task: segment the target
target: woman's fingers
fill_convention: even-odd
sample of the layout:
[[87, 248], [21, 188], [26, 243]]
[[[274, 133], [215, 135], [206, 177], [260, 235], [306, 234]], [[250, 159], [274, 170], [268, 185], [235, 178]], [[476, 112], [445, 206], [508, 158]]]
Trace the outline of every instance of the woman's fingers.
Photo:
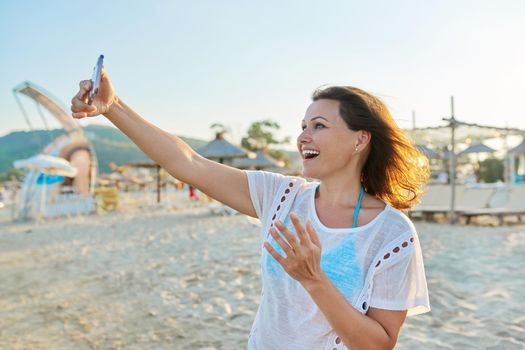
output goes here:
[[272, 246], [269, 242], [264, 242], [264, 247], [273, 258], [281, 265], [288, 275], [301, 283], [315, 279], [318, 279], [318, 275], [323, 272], [320, 267], [321, 249], [321, 244], [310, 220], [307, 220], [305, 227], [302, 225], [298, 216], [294, 213], [290, 213], [290, 217], [300, 240], [279, 220], [275, 220], [275, 228], [270, 228], [270, 233], [279, 246], [282, 251], [276, 246]]
[[91, 90], [92, 82], [91, 80], [82, 80], [79, 84], [80, 91], [84, 93], [88, 92]]
[[270, 233], [279, 246], [281, 247], [286, 254], [287, 257], [293, 254], [293, 249], [277, 232], [274, 228], [270, 228]]
[[294, 226], [298, 237], [301, 243], [304, 244], [310, 243], [310, 238], [306, 231], [304, 227], [301, 223], [297, 214], [293, 213], [289, 213], [291, 214], [289, 215]]
[[107, 75], [104, 65], [102, 65], [101, 76], [101, 82], [107, 80]]
[[298, 248], [299, 243], [297, 239], [296, 238], [280, 220], [275, 220], [275, 225], [280, 232], [285, 238], [287, 242], [292, 248], [292, 249], [297, 250]]
[[98, 109], [94, 106], [87, 104], [88, 94], [91, 88], [91, 80], [84, 80], [79, 83], [79, 92], [72, 98], [71, 102], [71, 106], [72, 116], [76, 118], [80, 118], [87, 117], [91, 113], [95, 112]]
[[96, 107], [91, 105], [89, 105], [78, 98], [75, 97], [72, 101], [71, 109], [73, 117], [78, 118], [82, 118], [88, 116], [88, 114], [92, 113], [96, 111]]
[[306, 230], [310, 238], [311, 242], [315, 244], [316, 246], [321, 247], [321, 243], [317, 234], [310, 219], [308, 219], [306, 225]]
[[264, 246], [267, 250], [277, 262], [282, 265], [286, 262], [286, 259], [282, 256], [273, 248], [269, 242], [265, 242], [264, 245]]
[[79, 91], [75, 97], [84, 102], [87, 103], [88, 99], [88, 95], [92, 87], [92, 83], [91, 80], [82, 80], [79, 84]]

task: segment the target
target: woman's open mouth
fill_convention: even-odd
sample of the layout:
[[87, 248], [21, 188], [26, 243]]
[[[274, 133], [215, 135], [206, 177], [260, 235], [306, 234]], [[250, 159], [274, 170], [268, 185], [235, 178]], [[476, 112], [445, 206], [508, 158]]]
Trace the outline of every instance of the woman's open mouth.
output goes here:
[[304, 149], [306, 150], [302, 150], [302, 154], [303, 160], [310, 160], [316, 158], [320, 153], [319, 151]]

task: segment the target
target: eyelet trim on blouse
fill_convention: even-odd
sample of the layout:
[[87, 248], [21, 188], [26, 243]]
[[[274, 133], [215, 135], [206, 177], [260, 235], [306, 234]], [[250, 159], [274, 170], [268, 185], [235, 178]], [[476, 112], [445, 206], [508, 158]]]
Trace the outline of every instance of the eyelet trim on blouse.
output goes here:
[[394, 243], [387, 249], [376, 256], [374, 267], [369, 272], [366, 281], [366, 287], [358, 300], [359, 311], [364, 314], [368, 311], [373, 285], [373, 278], [375, 275], [377, 270], [384, 268], [395, 261], [397, 257], [408, 253], [408, 248], [413, 247], [414, 238], [413, 236], [409, 236]]
[[[274, 226], [274, 223], [282, 207], [284, 207], [284, 204], [288, 197], [292, 195], [289, 194], [294, 186], [294, 182], [290, 180], [286, 188], [285, 189], [283, 194], [281, 198], [280, 197], [280, 202], [275, 209], [271, 219], [270, 228]], [[267, 238], [270, 234], [268, 230], [267, 236]], [[296, 191], [292, 193], [293, 196], [296, 192]]]
[[338, 336], [337, 336], [333, 339], [332, 344], [329, 348], [331, 350], [341, 350], [346, 349], [345, 345], [343, 344], [342, 339]]
[[[369, 302], [373, 286], [373, 278], [377, 270], [384, 268], [395, 261], [396, 259], [404, 254], [408, 253], [408, 249], [413, 245], [414, 240], [413, 236], [408, 236], [396, 241], [376, 256], [374, 267], [370, 269], [365, 282], [366, 287], [363, 291], [358, 300], [358, 310], [365, 315], [369, 308]], [[327, 348], [331, 350], [343, 350], [347, 349], [339, 336], [335, 336]]]

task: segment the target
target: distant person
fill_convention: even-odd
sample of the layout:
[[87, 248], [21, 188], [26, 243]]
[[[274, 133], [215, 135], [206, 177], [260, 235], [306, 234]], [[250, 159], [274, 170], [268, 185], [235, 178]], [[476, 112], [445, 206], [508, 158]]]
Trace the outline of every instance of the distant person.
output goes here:
[[237, 211], [261, 220], [262, 275], [263, 287], [259, 308], [248, 339], [248, 349], [392, 349], [396, 344], [400, 330], [407, 316], [428, 312], [430, 308], [421, 249], [416, 231], [412, 223], [400, 210], [409, 208], [418, 201], [423, 183], [429, 178], [428, 164], [421, 164], [419, 160], [424, 158], [397, 126], [383, 103], [365, 91], [350, 86], [336, 86], [314, 91], [313, 100], [300, 123], [303, 132], [298, 136], [297, 146], [303, 160], [304, 176], [320, 181], [307, 181], [298, 177], [289, 177], [262, 171], [243, 171], [203, 158], [179, 138], [157, 127], [141, 117], [117, 96], [104, 70], [99, 92], [92, 106], [86, 104], [91, 85], [90, 80], [80, 81], [80, 91], [73, 97], [71, 110], [76, 119], [102, 114], [121, 130], [158, 164], [176, 178], [187, 183]]
[[5, 204], [4, 203], [4, 187], [2, 186], [0, 186], [0, 209], [4, 208]]
[[195, 189], [192, 185], [189, 185], [189, 199], [193, 201], [198, 201], [199, 199], [199, 197]]

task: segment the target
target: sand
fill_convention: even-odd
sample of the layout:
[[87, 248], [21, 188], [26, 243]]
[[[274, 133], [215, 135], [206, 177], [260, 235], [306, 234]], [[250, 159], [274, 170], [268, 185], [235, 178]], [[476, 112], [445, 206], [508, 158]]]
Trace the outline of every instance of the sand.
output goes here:
[[[259, 250], [257, 246], [258, 227], [241, 215], [225, 217], [214, 215], [204, 208], [173, 210], [153, 208], [100, 216], [87, 216], [54, 221], [40, 224], [0, 222], [0, 349], [243, 349], [256, 311], [260, 293]], [[525, 226], [494, 228], [423, 223], [416, 222], [423, 248], [432, 309], [431, 313], [407, 319], [396, 349], [525, 349]]]

